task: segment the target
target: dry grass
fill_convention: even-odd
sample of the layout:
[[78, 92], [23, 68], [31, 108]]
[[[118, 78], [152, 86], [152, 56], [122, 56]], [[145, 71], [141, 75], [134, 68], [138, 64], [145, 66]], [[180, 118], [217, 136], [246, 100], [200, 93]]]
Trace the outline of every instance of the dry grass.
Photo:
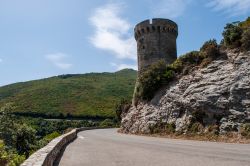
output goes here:
[[235, 132], [231, 132], [223, 135], [216, 135], [208, 133], [208, 134], [171, 134], [158, 133], [156, 134], [135, 134], [138, 135], [146, 136], [157, 137], [165, 138], [176, 139], [190, 140], [203, 141], [218, 142], [233, 143], [250, 144], [250, 139], [248, 139]]
[[168, 134], [164, 133], [150, 134], [145, 134], [139, 133], [135, 134], [125, 133], [120, 129], [119, 128], [118, 132], [124, 134], [136, 135], [154, 137], [164, 138], [173, 139], [190, 140], [203, 141], [218, 142], [231, 143], [250, 144], [250, 139], [248, 139], [242, 136], [238, 133], [236, 132], [232, 132], [222, 135], [218, 135], [209, 133], [205, 134], [180, 134], [176, 133]]

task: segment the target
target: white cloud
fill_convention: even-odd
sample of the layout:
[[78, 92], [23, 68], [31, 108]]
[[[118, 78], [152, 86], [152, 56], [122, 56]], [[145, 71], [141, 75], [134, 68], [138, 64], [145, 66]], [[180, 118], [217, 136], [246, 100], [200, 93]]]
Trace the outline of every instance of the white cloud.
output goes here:
[[154, 16], [155, 17], [163, 17], [172, 18], [176, 18], [184, 14], [185, 11], [187, 7], [193, 0], [160, 0], [156, 1], [154, 0], [150, 0], [151, 4], [150, 2], [152, 13]]
[[69, 56], [63, 53], [55, 53], [53, 54], [49, 54], [45, 55], [45, 58], [51, 62], [57, 67], [61, 69], [68, 69], [73, 66], [71, 65], [73, 64], [67, 63], [65, 61], [65, 59]]
[[132, 27], [129, 22], [120, 16], [120, 12], [122, 11], [123, 7], [121, 4], [109, 4], [104, 6], [103, 6], [96, 9], [93, 14], [89, 19], [92, 24], [95, 28], [95, 32], [93, 36], [90, 37], [90, 42], [97, 48], [109, 51], [111, 51], [117, 58], [122, 59], [131, 59], [136, 60], [136, 43], [131, 33], [129, 32], [132, 32]]
[[209, 4], [208, 2], [208, 7], [212, 7], [211, 8], [216, 11], [220, 11], [231, 16], [233, 16], [244, 15], [248, 13], [250, 9], [250, 0], [210, 0]]
[[137, 70], [137, 65], [134, 65], [122, 64], [110, 63], [110, 65], [116, 68], [116, 70], [128, 69], [132, 69]]

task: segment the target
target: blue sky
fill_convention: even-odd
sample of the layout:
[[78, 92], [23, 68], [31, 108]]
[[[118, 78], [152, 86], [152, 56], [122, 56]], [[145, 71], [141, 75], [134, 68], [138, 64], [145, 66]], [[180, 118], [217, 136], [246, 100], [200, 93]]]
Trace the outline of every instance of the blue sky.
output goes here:
[[250, 0], [141, 0], [60, 0], [0, 0], [0, 86], [12, 83], [37, 79], [63, 74], [72, 73], [103, 72], [111, 72], [119, 70], [123, 68], [136, 68], [136, 45], [133, 35], [133, 27], [139, 22], [149, 18], [168, 18], [178, 23], [179, 28], [179, 35], [177, 40], [178, 56], [190, 51], [199, 49], [203, 42], [212, 38], [221, 41], [221, 33], [226, 23], [244, 20], [250, 15]]

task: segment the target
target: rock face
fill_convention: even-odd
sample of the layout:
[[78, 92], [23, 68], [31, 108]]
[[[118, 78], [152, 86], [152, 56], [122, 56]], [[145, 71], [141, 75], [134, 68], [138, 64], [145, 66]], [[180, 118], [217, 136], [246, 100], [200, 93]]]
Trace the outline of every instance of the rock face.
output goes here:
[[174, 123], [176, 127], [175, 131], [180, 131], [185, 132], [193, 117], [195, 112], [201, 113], [204, 115], [202, 119], [203, 124], [207, 126], [215, 124], [219, 125], [220, 134], [229, 131], [238, 131], [241, 125], [244, 123], [250, 122], [250, 52], [244, 53], [239, 53], [231, 51], [226, 51], [227, 58], [214, 61], [204, 68], [194, 70], [190, 74], [183, 76], [163, 89], [159, 90], [151, 101], [146, 103], [141, 102], [136, 106], [132, 106], [127, 113], [123, 114], [121, 126], [123, 132], [130, 133], [150, 133], [150, 128], [159, 123]]

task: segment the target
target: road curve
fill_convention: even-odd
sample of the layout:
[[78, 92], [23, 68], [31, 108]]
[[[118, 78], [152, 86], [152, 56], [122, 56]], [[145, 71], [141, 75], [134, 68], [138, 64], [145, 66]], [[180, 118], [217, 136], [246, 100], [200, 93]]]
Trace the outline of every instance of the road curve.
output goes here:
[[59, 163], [60, 166], [250, 166], [250, 144], [237, 144], [219, 143], [171, 139], [129, 135], [117, 133], [117, 129], [99, 129], [95, 130], [89, 130], [78, 133], [78, 138], [73, 142], [67, 146]]

